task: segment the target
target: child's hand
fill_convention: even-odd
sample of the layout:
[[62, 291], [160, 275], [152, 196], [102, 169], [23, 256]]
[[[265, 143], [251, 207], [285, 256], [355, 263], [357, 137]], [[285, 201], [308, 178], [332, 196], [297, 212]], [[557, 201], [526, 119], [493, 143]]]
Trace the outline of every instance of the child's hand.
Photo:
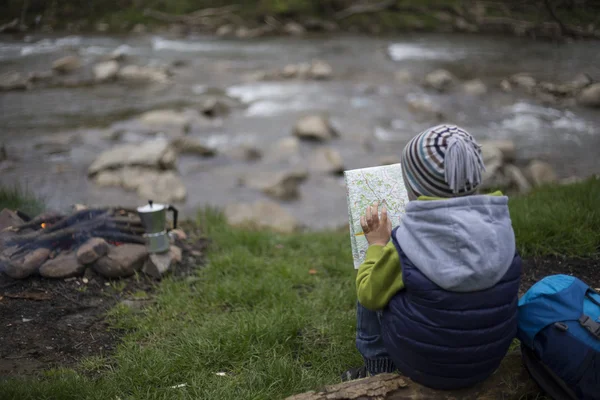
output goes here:
[[360, 221], [362, 228], [369, 245], [377, 245], [386, 246], [391, 238], [392, 224], [388, 217], [385, 203], [381, 210], [381, 217], [379, 216], [378, 207], [378, 202], [374, 202], [373, 206], [368, 206], [366, 210], [366, 215], [361, 216]]

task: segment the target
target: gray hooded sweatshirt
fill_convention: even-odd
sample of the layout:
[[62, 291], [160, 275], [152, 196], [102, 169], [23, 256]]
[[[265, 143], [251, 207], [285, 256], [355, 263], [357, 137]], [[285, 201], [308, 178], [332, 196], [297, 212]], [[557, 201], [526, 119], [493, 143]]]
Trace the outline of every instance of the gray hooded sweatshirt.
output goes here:
[[442, 200], [410, 201], [400, 225], [395, 234], [402, 249], [417, 269], [433, 282], [445, 290], [456, 292], [470, 292], [488, 289], [498, 283], [509, 269], [515, 255], [515, 238], [508, 208], [508, 198], [504, 196], [474, 195]]

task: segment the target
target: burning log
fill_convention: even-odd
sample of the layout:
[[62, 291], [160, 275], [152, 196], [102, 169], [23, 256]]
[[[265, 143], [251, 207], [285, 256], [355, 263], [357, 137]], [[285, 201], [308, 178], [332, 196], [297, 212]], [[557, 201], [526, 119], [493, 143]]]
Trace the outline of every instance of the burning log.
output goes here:
[[32, 229], [37, 230], [41, 228], [44, 228], [43, 224], [51, 225], [65, 218], [65, 216], [61, 214], [51, 212], [49, 213], [44, 213], [40, 215], [25, 223], [15, 227], [11, 227], [11, 231], [16, 232], [21, 232], [27, 229]]

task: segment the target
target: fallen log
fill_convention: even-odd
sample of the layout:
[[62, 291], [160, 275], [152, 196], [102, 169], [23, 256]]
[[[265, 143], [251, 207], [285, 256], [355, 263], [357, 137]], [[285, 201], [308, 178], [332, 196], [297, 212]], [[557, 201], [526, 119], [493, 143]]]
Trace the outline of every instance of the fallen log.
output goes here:
[[351, 381], [288, 397], [286, 400], [437, 400], [474, 400], [478, 399], [493, 400], [516, 400], [535, 396], [540, 394], [538, 386], [530, 379], [529, 375], [522, 362], [520, 351], [516, 350], [507, 354], [497, 371], [485, 381], [473, 387], [465, 389], [448, 391], [436, 390], [425, 387], [397, 374], [383, 374], [359, 380]]

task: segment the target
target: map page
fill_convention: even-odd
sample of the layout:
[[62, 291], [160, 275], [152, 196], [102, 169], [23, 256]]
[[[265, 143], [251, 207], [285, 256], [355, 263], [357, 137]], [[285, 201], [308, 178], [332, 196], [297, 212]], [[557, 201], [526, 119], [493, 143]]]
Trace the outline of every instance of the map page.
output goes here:
[[401, 164], [389, 165], [344, 171], [347, 193], [350, 234], [354, 266], [357, 270], [364, 260], [368, 245], [360, 224], [360, 216], [365, 214], [366, 208], [377, 200], [380, 206], [379, 211], [384, 203], [387, 205], [388, 215], [392, 222], [393, 227], [399, 226], [401, 217], [405, 211], [405, 205], [409, 202], [403, 179]]

